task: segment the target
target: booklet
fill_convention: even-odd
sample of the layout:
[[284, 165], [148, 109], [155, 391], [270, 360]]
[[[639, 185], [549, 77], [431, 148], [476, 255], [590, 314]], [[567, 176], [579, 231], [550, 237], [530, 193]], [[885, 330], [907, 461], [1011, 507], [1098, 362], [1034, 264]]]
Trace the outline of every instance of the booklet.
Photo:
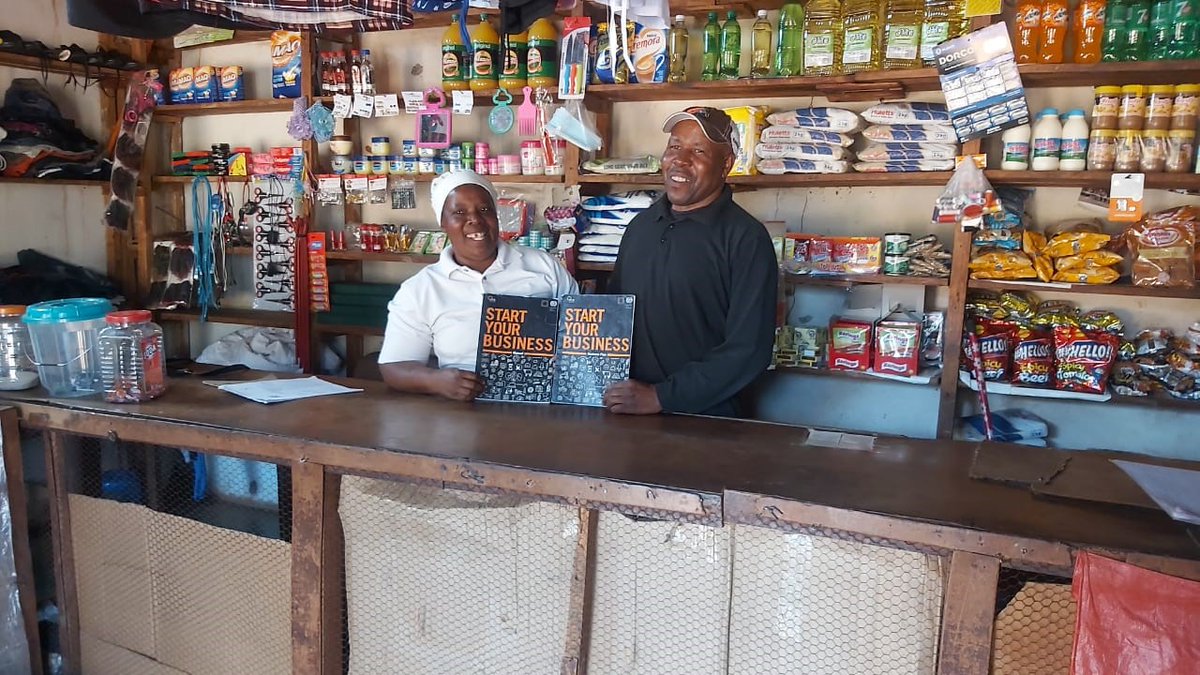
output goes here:
[[481, 322], [476, 372], [484, 379], [485, 389], [479, 400], [541, 403], [556, 403], [601, 406], [603, 393], [610, 383], [628, 378], [632, 341], [634, 299], [633, 295], [567, 295], [561, 300], [485, 294]]

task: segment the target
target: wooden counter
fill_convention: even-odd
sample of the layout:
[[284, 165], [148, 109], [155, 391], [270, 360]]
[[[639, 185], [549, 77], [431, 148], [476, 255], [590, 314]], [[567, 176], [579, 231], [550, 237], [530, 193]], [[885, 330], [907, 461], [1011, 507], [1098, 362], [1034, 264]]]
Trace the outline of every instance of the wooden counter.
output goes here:
[[[22, 426], [47, 430], [51, 476], [68, 469], [55, 438], [89, 436], [268, 461], [291, 467], [293, 668], [295, 672], [341, 672], [341, 525], [337, 514], [341, 474], [393, 478], [442, 487], [515, 495], [579, 508], [579, 544], [571, 606], [573, 647], [569, 643], [563, 660], [582, 672], [586, 656], [589, 585], [594, 574], [596, 510], [716, 527], [741, 524], [906, 550], [944, 559], [947, 570], [938, 672], [987, 672], [996, 581], [1000, 566], [1070, 576], [1074, 551], [1085, 548], [1169, 573], [1200, 579], [1200, 548], [1185, 528], [1156, 510], [1034, 495], [1028, 487], [973, 480], [969, 475], [978, 444], [846, 436], [764, 423], [680, 416], [618, 417], [599, 410], [570, 407], [456, 403], [389, 392], [377, 382], [348, 382], [366, 392], [266, 406], [247, 401], [192, 380], [174, 380], [166, 397], [141, 405], [115, 405], [92, 399], [52, 399], [37, 391], [2, 393], [0, 402], [19, 409]], [[1082, 465], [1099, 460], [1082, 453], [1061, 453]], [[949, 612], [953, 604], [971, 605], [966, 611]]]

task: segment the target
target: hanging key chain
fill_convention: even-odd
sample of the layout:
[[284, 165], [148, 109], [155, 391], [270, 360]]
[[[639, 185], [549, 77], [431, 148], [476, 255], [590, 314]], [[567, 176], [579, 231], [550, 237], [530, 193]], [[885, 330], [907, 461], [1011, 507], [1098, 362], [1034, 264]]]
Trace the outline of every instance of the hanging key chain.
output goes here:
[[489, 127], [494, 134], [505, 134], [510, 131], [514, 124], [515, 117], [510, 105], [514, 98], [505, 88], [500, 88], [494, 95], [492, 100], [495, 106], [489, 114], [488, 119]]

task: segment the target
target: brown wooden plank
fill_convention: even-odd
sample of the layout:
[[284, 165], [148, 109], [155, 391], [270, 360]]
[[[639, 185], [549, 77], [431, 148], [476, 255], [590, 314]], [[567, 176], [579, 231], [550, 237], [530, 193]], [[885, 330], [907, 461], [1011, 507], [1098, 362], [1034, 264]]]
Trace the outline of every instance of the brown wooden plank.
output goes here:
[[985, 675], [989, 674], [992, 639], [992, 631], [1000, 563], [1000, 559], [956, 550], [950, 557], [950, 570], [944, 596], [942, 623], [937, 672], [941, 675]]
[[572, 580], [568, 613], [567, 639], [562, 662], [561, 675], [581, 675], [587, 672], [587, 659], [590, 637], [594, 590], [598, 512], [592, 509], [583, 508], [579, 510], [580, 527], [577, 537], [577, 543], [573, 565]]
[[322, 608], [323, 552], [325, 517], [325, 466], [312, 462], [292, 462], [292, 537], [291, 544], [293, 673], [320, 673], [323, 665], [322, 644], [324, 614]]
[[440, 256], [414, 253], [403, 253], [365, 252], [361, 250], [348, 250], [342, 251], [329, 251], [326, 256], [329, 261], [383, 262], [399, 262], [419, 264], [431, 264], [437, 262]]
[[1169, 298], [1200, 299], [1200, 287], [1184, 288], [1168, 288], [1133, 286], [1125, 280], [1112, 284], [1067, 284], [1032, 282], [1021, 283], [1013, 281], [971, 279], [968, 284], [968, 288], [983, 290], [1021, 290], [1042, 293], [1058, 293], [1155, 298]]
[[322, 635], [321, 644], [323, 671], [326, 675], [343, 673], [345, 658], [343, 639], [345, 616], [345, 561], [344, 536], [339, 513], [341, 475], [326, 470], [324, 477], [323, 522], [321, 577], [322, 608]]
[[51, 526], [57, 603], [59, 611], [59, 643], [65, 673], [72, 675], [80, 673], [82, 665], [81, 658], [78, 592], [68, 498], [67, 463], [64, 431], [50, 431], [45, 434], [45, 450], [48, 484], [50, 488]]
[[980, 443], [976, 448], [969, 476], [974, 479], [1016, 485], [1025, 487], [1049, 481], [1066, 467], [1070, 458], [1070, 454], [1059, 450], [1004, 443]]
[[[233, 308], [225, 308], [218, 310], [210, 310], [207, 315], [207, 323], [224, 323], [238, 325], [259, 326], [285, 328], [293, 328], [294, 312], [260, 310]], [[185, 309], [181, 310], [164, 310], [156, 313], [159, 319], [165, 321], [181, 321], [194, 322], [200, 320], [200, 311], [196, 309]]]
[[784, 275], [784, 282], [793, 285], [805, 285], [847, 287], [864, 284], [897, 284], [931, 286], [949, 286], [949, 278], [908, 275], [863, 274], [855, 275], [806, 275]]
[[37, 614], [37, 602], [29, 530], [28, 502], [25, 482], [18, 414], [14, 407], [0, 408], [0, 445], [2, 449], [8, 495], [15, 570], [25, 634], [28, 645], [32, 673], [43, 673], [43, 668]]

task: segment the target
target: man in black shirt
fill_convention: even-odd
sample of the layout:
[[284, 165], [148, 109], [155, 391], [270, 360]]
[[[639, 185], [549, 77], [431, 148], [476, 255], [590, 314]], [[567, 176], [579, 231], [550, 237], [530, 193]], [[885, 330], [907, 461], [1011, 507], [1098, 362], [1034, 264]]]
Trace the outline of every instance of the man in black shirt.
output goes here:
[[696, 106], [670, 116], [663, 127], [671, 135], [661, 161], [666, 195], [628, 224], [607, 292], [636, 295], [631, 379], [611, 385], [603, 398], [606, 407], [614, 413], [643, 414], [669, 412], [740, 416], [736, 396], [770, 365], [774, 335], [777, 289], [777, 264], [771, 238], [762, 224], [735, 204], [725, 181], [735, 157], [733, 124], [723, 110]]

